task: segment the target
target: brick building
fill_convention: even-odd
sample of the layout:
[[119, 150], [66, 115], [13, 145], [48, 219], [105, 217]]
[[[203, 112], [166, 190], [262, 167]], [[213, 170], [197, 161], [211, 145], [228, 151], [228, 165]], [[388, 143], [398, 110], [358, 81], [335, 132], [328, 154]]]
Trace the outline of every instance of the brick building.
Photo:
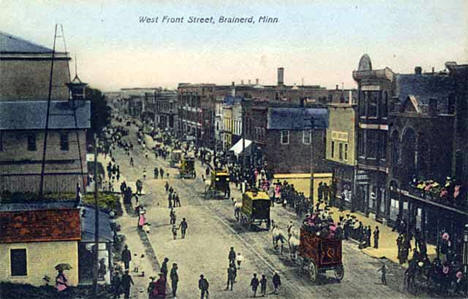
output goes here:
[[325, 144], [326, 128], [328, 125], [328, 113], [326, 108], [304, 108], [300, 107], [292, 108], [283, 108], [269, 107], [267, 113], [267, 124], [266, 131], [263, 137], [265, 141], [264, 153], [268, 168], [274, 173], [310, 173], [312, 168], [312, 172], [323, 172], [327, 170], [328, 166], [325, 160]]

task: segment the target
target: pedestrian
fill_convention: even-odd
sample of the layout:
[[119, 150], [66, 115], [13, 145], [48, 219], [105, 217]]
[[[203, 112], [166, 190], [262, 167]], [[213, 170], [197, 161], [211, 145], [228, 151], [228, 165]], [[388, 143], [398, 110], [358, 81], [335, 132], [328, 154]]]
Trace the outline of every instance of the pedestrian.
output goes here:
[[188, 225], [185, 218], [184, 217], [179, 226], [179, 227], [181, 230], [181, 236], [183, 240], [185, 237], [186, 231], [188, 227]]
[[121, 278], [118, 271], [115, 271], [112, 277], [111, 285], [112, 287], [113, 298], [115, 299], [120, 297], [121, 291]]
[[255, 272], [253, 275], [253, 279], [252, 277], [250, 285], [251, 286], [253, 293], [253, 297], [256, 297], [256, 294], [259, 283], [259, 281]]
[[131, 285], [135, 285], [134, 284], [132, 277], [129, 275], [129, 271], [127, 270], [125, 270], [125, 274], [123, 275], [121, 280], [122, 288], [122, 289], [124, 293], [124, 297], [125, 299], [129, 299], [130, 297], [130, 291]]
[[130, 166], [133, 167], [134, 167], [134, 162], [133, 157], [130, 157]]
[[146, 180], [146, 168], [144, 168], [143, 171], [143, 179]]
[[174, 194], [170, 193], [168, 195], [168, 208], [172, 209], [173, 207], [173, 195]]
[[372, 230], [370, 224], [365, 231], [366, 235], [366, 247], [370, 247], [371, 246], [371, 242]]
[[277, 294], [278, 294], [279, 287], [281, 286], [281, 280], [279, 275], [278, 272], [275, 271], [275, 272], [272, 278], [272, 282], [274, 287], [274, 293]]
[[201, 292], [201, 297], [199, 298], [204, 299], [206, 294], [206, 298], [208, 298], [209, 294], [209, 284], [206, 278], [205, 279], [203, 274], [201, 275], [200, 276], [200, 280], [199, 278], [198, 286]]
[[233, 247], [231, 247], [228, 255], [228, 259], [230, 264], [235, 264], [236, 256], [236, 254]]
[[158, 179], [159, 172], [157, 167], [155, 167], [154, 170], [154, 179]]
[[67, 291], [68, 285], [68, 281], [62, 269], [60, 269], [59, 271], [58, 269], [58, 274], [56, 277], [56, 288], [58, 292], [65, 292], [66, 289]]
[[171, 225], [175, 225], [176, 221], [176, 216], [175, 212], [173, 208], [171, 208], [170, 213], [170, 223]]
[[176, 193], [175, 192], [174, 201], [174, 206], [176, 206], [181, 207], [180, 199], [178, 194]]
[[161, 178], [164, 178], [164, 171], [162, 167], [161, 167], [159, 171], [160, 171], [160, 174]]
[[378, 249], [379, 235], [379, 230], [378, 226], [376, 226], [374, 232], [373, 231], [374, 244], [374, 248], [377, 249]]
[[173, 235], [173, 239], [176, 240], [177, 236], [177, 231], [178, 229], [176, 225], [174, 224], [173, 223], [171, 230]]
[[[167, 181], [166, 182], [164, 188], [165, 186], [165, 192], [167, 193], [169, 189], [169, 185]], [[155, 169], [157, 169], [156, 167]]]
[[240, 269], [241, 264], [244, 259], [244, 257], [240, 254], [242, 253], [237, 253], [236, 260], [237, 264], [237, 268]]
[[265, 296], [266, 295], [267, 281], [266, 277], [263, 273], [261, 280], [260, 279], [261, 292], [262, 296]]
[[233, 286], [235, 278], [235, 270], [233, 266], [231, 264], [227, 269], [227, 274], [228, 276], [226, 290], [230, 290], [229, 289], [232, 291], [233, 290]]
[[382, 264], [381, 269], [380, 267], [378, 271], [381, 272], [381, 281], [383, 285], [387, 285], [386, 276], [386, 270], [387, 272], [386, 265], [384, 264]]
[[161, 272], [164, 276], [164, 278], [167, 278], [168, 268], [167, 264], [169, 260], [167, 257], [165, 257], [162, 264], [161, 265], [160, 272], [161, 270]]
[[156, 298], [155, 294], [153, 294], [155, 291], [156, 286], [155, 277], [149, 277], [151, 281], [149, 283], [147, 289], [149, 299], [152, 299]]
[[129, 269], [129, 265], [131, 260], [131, 251], [129, 250], [127, 245], [125, 245], [123, 250], [121, 256], [122, 261], [124, 262], [125, 270], [127, 270]]
[[179, 281], [178, 272], [177, 274], [178, 267], [176, 263], [173, 263], [172, 268], [170, 274], [171, 284], [172, 292], [174, 299], [176, 296], [178, 283]]

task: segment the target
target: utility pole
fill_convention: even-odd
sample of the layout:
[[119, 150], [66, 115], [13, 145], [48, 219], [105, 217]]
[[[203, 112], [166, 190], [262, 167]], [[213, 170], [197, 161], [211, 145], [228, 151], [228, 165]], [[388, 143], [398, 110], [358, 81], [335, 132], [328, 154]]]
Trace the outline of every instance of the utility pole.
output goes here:
[[[310, 183], [310, 191], [309, 189], [310, 194], [309, 199], [310, 197], [311, 209], [313, 213], [314, 211], [314, 160], [313, 162], [314, 154], [313, 138], [314, 128], [314, 120], [313, 115], [311, 115], [310, 122], [310, 176], [311, 174]], [[306, 111], [304, 107], [304, 111]]]
[[94, 295], [97, 299], [98, 291], [98, 276], [99, 254], [99, 219], [98, 196], [98, 187], [97, 164], [97, 157], [98, 153], [97, 148], [97, 134], [94, 134], [94, 193], [95, 215], [95, 251], [94, 264], [93, 283]]
[[45, 165], [47, 146], [48, 131], [49, 125], [50, 107], [52, 90], [53, 74], [55, 55], [55, 51], [57, 35], [57, 29], [58, 25], [56, 23], [55, 28], [53, 47], [51, 58], [51, 63], [48, 93], [47, 110], [46, 115], [46, 119], [44, 136], [43, 151], [41, 169], [39, 196], [43, 200], [44, 187]]
[[242, 165], [241, 170], [242, 168], [242, 176], [244, 177], [246, 166], [245, 144], [246, 132], [246, 120], [245, 103], [245, 99], [243, 98], [241, 99], [242, 117], [242, 159], [243, 157]]

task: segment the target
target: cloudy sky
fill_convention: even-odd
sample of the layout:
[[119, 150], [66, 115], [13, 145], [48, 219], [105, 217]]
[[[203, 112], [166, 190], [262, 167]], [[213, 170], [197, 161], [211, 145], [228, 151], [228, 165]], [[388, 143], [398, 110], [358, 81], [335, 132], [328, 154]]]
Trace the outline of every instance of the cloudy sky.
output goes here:
[[[364, 52], [370, 55], [374, 68], [389, 67], [399, 73], [412, 72], [416, 65], [422, 66], [424, 70], [443, 69], [446, 61], [468, 62], [468, 1], [460, 0], [380, 0], [329, 1], [321, 0], [297, 1], [262, 0], [238, 1], [227, 0], [195, 1], [105, 1], [101, 0], [45, 1], [0, 0], [0, 31], [15, 35], [45, 46], [52, 47], [55, 23], [63, 24], [68, 50], [77, 60], [80, 77], [91, 85], [107, 91], [127, 87], [150, 87], [155, 86], [176, 87], [179, 82], [231, 84], [229, 82], [259, 78], [261, 83], [272, 84], [276, 83], [276, 67], [285, 67], [285, 84], [300, 84], [303, 77], [305, 83], [332, 87], [343, 82], [346, 87], [355, 87], [351, 74], [356, 68], [360, 57]], [[148, 24], [139, 22], [140, 16], [159, 17], [214, 17], [216, 24]], [[276, 17], [279, 21], [274, 24], [221, 24], [217, 22], [220, 16], [233, 17], [253, 17], [257, 21], [260, 16]], [[64, 50], [59, 42], [57, 50]]]

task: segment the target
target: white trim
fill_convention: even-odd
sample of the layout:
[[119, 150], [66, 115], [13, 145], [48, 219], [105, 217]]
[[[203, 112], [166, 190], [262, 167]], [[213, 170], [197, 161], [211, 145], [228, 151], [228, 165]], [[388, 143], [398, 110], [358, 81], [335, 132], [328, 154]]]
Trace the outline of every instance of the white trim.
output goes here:
[[[280, 133], [281, 131], [280, 136], [280, 142], [282, 145], [286, 145], [289, 144], [290, 140], [290, 135], [289, 130], [281, 130]], [[286, 132], [287, 132], [287, 142], [283, 142], [283, 133]]]

